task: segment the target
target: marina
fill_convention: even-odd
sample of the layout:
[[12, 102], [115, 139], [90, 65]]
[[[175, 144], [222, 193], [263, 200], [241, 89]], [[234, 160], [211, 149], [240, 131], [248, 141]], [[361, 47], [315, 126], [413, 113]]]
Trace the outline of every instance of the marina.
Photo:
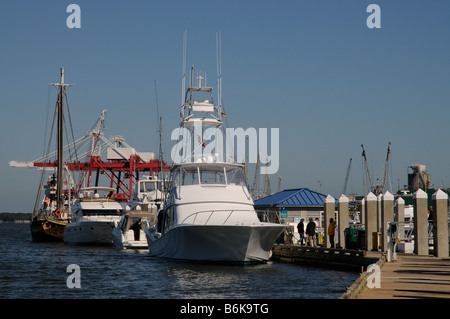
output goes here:
[[[273, 317], [304, 315], [324, 316], [324, 311], [360, 317], [373, 309], [391, 316], [390, 309], [381, 307], [358, 309], [364, 299], [450, 299], [450, 221], [448, 175], [448, 127], [447, 48], [441, 43], [448, 35], [445, 5], [430, 6], [434, 14], [424, 17], [424, 6], [391, 4], [381, 6], [391, 22], [395, 12], [400, 21], [372, 31], [370, 16], [379, 28], [380, 6], [374, 5], [374, 15], [359, 17], [365, 6], [349, 4], [344, 12], [335, 2], [325, 6], [295, 1], [281, 3], [229, 4], [144, 3], [108, 6], [114, 15], [104, 15], [104, 5], [88, 2], [74, 6], [74, 12], [61, 33], [54, 5], [41, 3], [39, 15], [15, 4], [3, 4], [4, 10], [6, 61], [2, 85], [2, 104], [18, 111], [3, 116], [4, 158], [8, 157], [10, 167], [28, 168], [39, 173], [39, 183], [22, 171], [3, 175], [2, 205], [9, 211], [28, 211], [32, 218], [0, 222], [0, 299], [36, 302], [33, 309], [55, 310], [40, 303], [43, 299], [66, 306], [66, 301], [132, 300], [109, 307], [100, 301], [97, 308], [133, 316], [163, 313], [165, 317], [210, 316], [232, 312]], [[185, 23], [198, 34], [188, 46], [193, 55], [187, 59], [187, 27], [183, 33], [181, 79], [181, 104], [178, 98], [180, 35]], [[227, 38], [225, 95], [222, 90], [222, 31], [217, 31], [214, 55], [211, 30], [222, 27]], [[59, 69], [58, 83], [50, 83], [46, 110], [39, 102], [40, 86], [55, 77]], [[19, 161], [40, 152], [35, 145], [44, 139], [43, 156], [31, 161]], [[150, 79], [161, 80], [161, 115], [156, 81], [152, 93]], [[106, 139], [106, 105], [110, 111], [108, 119], [113, 135]], [[74, 138], [99, 114], [98, 118], [80, 139]], [[360, 154], [362, 172], [355, 172], [355, 154]], [[80, 14], [89, 13], [81, 31]], [[74, 93], [69, 79], [79, 83]], [[409, 24], [404, 17], [411, 17], [417, 25]], [[270, 186], [278, 180], [277, 192]], [[214, 61], [217, 73], [211, 77]], [[382, 163], [369, 163], [368, 157]], [[27, 94], [22, 93], [26, 79]], [[45, 30], [46, 37], [36, 35]]]
[[[64, 241], [56, 246], [41, 246], [47, 249], [57, 248], [59, 255], [63, 250], [89, 253], [91, 248], [97, 254], [121, 259], [125, 258], [166, 265], [179, 265], [183, 270], [192, 269], [192, 273], [214, 271], [237, 264], [248, 265], [234, 275], [287, 268], [304, 272], [312, 269], [321, 274], [335, 273], [347, 278], [339, 293], [316, 295], [310, 298], [356, 299], [387, 298], [446, 298], [450, 296], [450, 283], [444, 279], [449, 269], [449, 236], [448, 193], [441, 190], [432, 190], [424, 165], [412, 164], [413, 172], [409, 174], [409, 193], [390, 194], [386, 189], [386, 181], [372, 186], [365, 197], [351, 200], [343, 194], [338, 198], [305, 188], [289, 189], [259, 197], [254, 203], [244, 171], [245, 165], [221, 160], [216, 146], [216, 157], [202, 151], [206, 146], [196, 138], [183, 140], [182, 151], [195, 150], [181, 155], [182, 161], [169, 166], [161, 158], [155, 161], [152, 153], [137, 153], [119, 137], [115, 139], [119, 146], [108, 142], [106, 161], [101, 160], [100, 154], [104, 116], [104, 111], [84, 140], [91, 143], [83, 161], [63, 159], [64, 147], [59, 142], [54, 161], [49, 160], [50, 156], [25, 164], [11, 161], [11, 166], [39, 167], [45, 175], [47, 169], [54, 169], [55, 173], [44, 186], [45, 194], [39, 212], [45, 219], [33, 217], [30, 227], [33, 242]], [[192, 138], [200, 129], [216, 135], [223, 128], [221, 105], [213, 102], [212, 88], [202, 85], [200, 75], [195, 86], [192, 67], [190, 84], [186, 91], [184, 103], [182, 107], [180, 127], [189, 130]], [[306, 245], [293, 243], [294, 238], [298, 239], [299, 221], [308, 218], [312, 224], [314, 218], [315, 238]], [[238, 295], [230, 291], [219, 298], [309, 298], [298, 291], [291, 295]], [[64, 70], [62, 68], [56, 115], [61, 114], [65, 93]], [[431, 277], [394, 276], [405, 271], [409, 266], [412, 274], [423, 273], [428, 269], [435, 269]], [[59, 240], [39, 239], [37, 224], [47, 233]], [[170, 292], [153, 298], [186, 298]], [[382, 285], [371, 287], [375, 269]], [[71, 175], [63, 177], [62, 171], [79, 173], [78, 183]], [[106, 186], [100, 186], [99, 170], [106, 176]], [[210, 290], [206, 295], [196, 294], [192, 298], [214, 298]], [[328, 236], [330, 225], [335, 225], [336, 238]], [[141, 284], [141, 277], [136, 277], [130, 284]], [[420, 289], [416, 287], [420, 280], [428, 284]], [[389, 166], [390, 142], [385, 165]], [[194, 96], [199, 93], [210, 97], [200, 99]], [[170, 178], [160, 174], [170, 170]], [[63, 127], [58, 119], [58, 129], [62, 131]], [[368, 164], [363, 147], [363, 160]], [[52, 225], [61, 219], [59, 226]], [[113, 295], [122, 296], [115, 290]], [[91, 178], [96, 173], [94, 184]], [[115, 264], [107, 268], [115, 269]], [[105, 298], [111, 297], [107, 292]]]

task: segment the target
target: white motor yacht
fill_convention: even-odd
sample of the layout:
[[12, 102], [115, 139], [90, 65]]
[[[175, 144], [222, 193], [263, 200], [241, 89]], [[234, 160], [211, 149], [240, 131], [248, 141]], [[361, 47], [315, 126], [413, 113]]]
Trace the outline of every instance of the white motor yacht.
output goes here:
[[[113, 198], [114, 188], [100, 187], [89, 187], [82, 189], [82, 193], [72, 206], [72, 221], [65, 226], [64, 233], [64, 242], [70, 244], [95, 245], [113, 245], [112, 231], [116, 224], [120, 221], [122, 209], [121, 205]], [[103, 197], [98, 193], [102, 191], [109, 193]]]
[[266, 262], [270, 257], [272, 247], [275, 241], [284, 229], [283, 225], [260, 221], [253, 207], [253, 202], [245, 183], [242, 165], [227, 163], [192, 163], [177, 165], [172, 169], [173, 183], [164, 209], [159, 212], [156, 227], [146, 230], [150, 254], [158, 256], [188, 261], [245, 263]]
[[141, 210], [128, 211], [123, 214], [119, 222], [112, 232], [112, 235], [115, 246], [119, 249], [148, 249], [148, 243], [145, 234], [145, 230], [151, 226], [154, 225], [156, 213], [156, 209], [148, 211], [139, 211]]
[[119, 222], [113, 230], [113, 241], [117, 249], [144, 249], [148, 248], [147, 242], [144, 231], [148, 228], [154, 226], [158, 209], [163, 205], [164, 195], [164, 179], [159, 179], [155, 173], [153, 176], [143, 176], [137, 183], [131, 200], [125, 204], [125, 211]]
[[[202, 86], [200, 76], [198, 86], [193, 87], [193, 67], [191, 73], [191, 85], [186, 91], [181, 113], [181, 128], [185, 128], [191, 132], [191, 148], [184, 145], [184, 149], [194, 149], [194, 155], [188, 153], [181, 162], [172, 166], [171, 173], [171, 182], [164, 208], [159, 211], [156, 225], [146, 230], [150, 255], [180, 260], [199, 262], [237, 263], [258, 263], [265, 262], [270, 258], [272, 246], [286, 226], [274, 223], [261, 222], [253, 206], [253, 201], [246, 185], [243, 165], [221, 160], [218, 151], [217, 146], [223, 131], [221, 106], [213, 103], [212, 88]], [[215, 136], [216, 146], [216, 154], [206, 154], [204, 134], [205, 130]], [[207, 99], [196, 99], [196, 93], [209, 94]], [[198, 134], [199, 126], [202, 131]]]

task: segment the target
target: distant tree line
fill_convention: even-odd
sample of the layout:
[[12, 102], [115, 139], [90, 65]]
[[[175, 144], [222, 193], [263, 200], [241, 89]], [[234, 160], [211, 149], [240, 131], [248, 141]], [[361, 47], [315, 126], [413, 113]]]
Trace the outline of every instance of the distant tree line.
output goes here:
[[17, 220], [31, 220], [31, 213], [14, 213], [2, 212], [4, 213], [0, 213], [0, 220], [3, 221], [7, 221], [5, 222], [12, 221], [10, 222]]

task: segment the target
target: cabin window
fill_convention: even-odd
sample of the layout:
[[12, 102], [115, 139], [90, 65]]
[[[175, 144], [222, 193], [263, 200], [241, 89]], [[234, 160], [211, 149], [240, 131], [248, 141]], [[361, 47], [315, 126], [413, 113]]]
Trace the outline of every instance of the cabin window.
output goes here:
[[155, 182], [141, 182], [140, 185], [140, 192], [151, 192], [155, 190]]
[[176, 187], [180, 185], [180, 176], [179, 171], [181, 170], [177, 169], [173, 171], [172, 176], [172, 187]]
[[232, 168], [228, 170], [227, 171], [227, 179], [228, 185], [233, 185], [246, 186], [245, 180], [243, 172], [244, 171], [240, 168]]
[[173, 186], [183, 185], [196, 185], [200, 184], [205, 185], [233, 185], [244, 186], [246, 185], [243, 171], [241, 167], [231, 167], [227, 168], [219, 167], [183, 167], [178, 170], [173, 173]]
[[182, 177], [181, 184], [184, 185], [194, 185], [199, 184], [199, 179], [198, 168], [196, 167], [192, 167], [188, 168], [182, 168]]
[[111, 209], [113, 210], [106, 209], [102, 210], [94, 209], [85, 209], [87, 210], [83, 210], [83, 215], [86, 216], [93, 216], [97, 215], [101, 216], [110, 215], [116, 215], [120, 212], [117, 210]]
[[201, 184], [205, 185], [212, 184], [226, 184], [225, 174], [223, 169], [215, 169], [217, 170], [211, 169], [202, 169], [201, 172]]

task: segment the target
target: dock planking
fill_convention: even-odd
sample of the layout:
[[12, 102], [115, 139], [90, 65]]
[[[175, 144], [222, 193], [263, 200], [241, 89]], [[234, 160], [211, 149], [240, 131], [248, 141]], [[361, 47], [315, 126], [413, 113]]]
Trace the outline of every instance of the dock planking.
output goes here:
[[339, 299], [450, 299], [450, 258], [439, 258], [432, 255], [423, 256], [412, 254], [397, 253], [397, 261], [385, 262], [385, 255], [378, 251], [369, 251], [334, 249], [293, 245], [274, 245], [273, 250], [272, 260], [315, 266], [345, 269], [352, 271], [365, 269], [372, 264], [377, 264], [380, 268], [380, 287], [368, 288], [366, 280], [369, 274], [365, 271], [355, 282]]
[[[450, 258], [438, 258], [431, 255], [427, 256], [423, 256], [412, 254], [403, 254], [399, 253], [397, 256], [397, 261], [383, 263], [380, 274], [380, 288], [369, 288], [365, 286], [356, 297], [356, 299], [423, 299], [450, 298]], [[380, 252], [368, 252], [368, 255], [379, 256]]]

